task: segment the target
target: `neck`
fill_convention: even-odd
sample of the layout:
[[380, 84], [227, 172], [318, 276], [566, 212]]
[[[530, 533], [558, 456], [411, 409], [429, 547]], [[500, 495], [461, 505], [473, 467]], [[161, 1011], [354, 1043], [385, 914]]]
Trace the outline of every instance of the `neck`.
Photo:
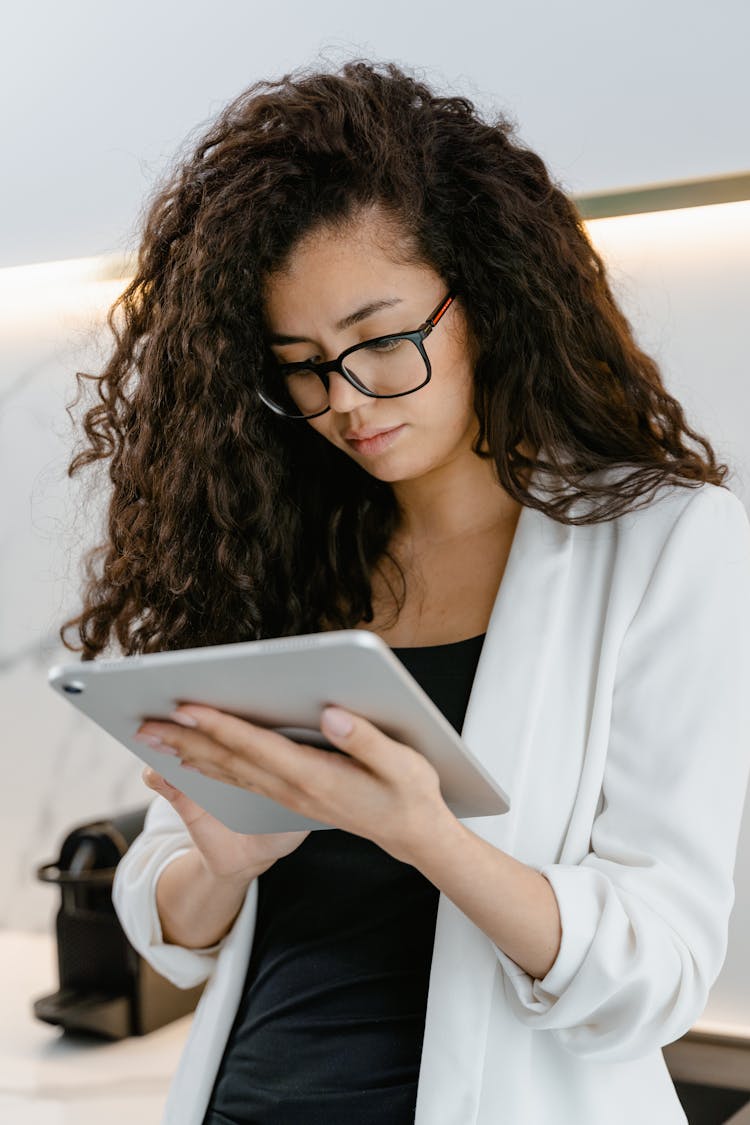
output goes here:
[[493, 460], [483, 460], [470, 452], [464, 456], [416, 479], [393, 483], [393, 488], [401, 509], [402, 517], [398, 538], [424, 549], [454, 546], [473, 536], [508, 531], [514, 527], [521, 509], [519, 502], [511, 498], [498, 483]]

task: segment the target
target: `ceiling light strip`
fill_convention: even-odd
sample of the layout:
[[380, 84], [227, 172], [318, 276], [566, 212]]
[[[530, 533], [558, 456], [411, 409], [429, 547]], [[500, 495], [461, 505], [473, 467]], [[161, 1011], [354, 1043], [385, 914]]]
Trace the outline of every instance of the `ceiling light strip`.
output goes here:
[[583, 218], [588, 220], [649, 212], [663, 211], [741, 201], [750, 199], [750, 171], [719, 177], [713, 177], [609, 190], [605, 192], [573, 195], [574, 200]]

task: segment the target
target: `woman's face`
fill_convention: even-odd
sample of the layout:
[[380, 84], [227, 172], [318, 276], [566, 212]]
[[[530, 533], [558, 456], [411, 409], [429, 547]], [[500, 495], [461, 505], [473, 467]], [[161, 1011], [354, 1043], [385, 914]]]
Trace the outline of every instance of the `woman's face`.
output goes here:
[[[295, 337], [296, 343], [272, 343], [272, 351], [280, 363], [333, 359], [348, 347], [377, 336], [417, 329], [447, 294], [446, 282], [429, 266], [401, 261], [393, 229], [382, 212], [372, 209], [345, 226], [320, 228], [299, 241], [282, 269], [269, 277], [265, 289], [265, 317], [270, 341], [277, 336]], [[403, 397], [378, 399], [365, 395], [337, 372], [330, 373], [328, 413], [303, 421], [378, 479], [394, 482], [419, 478], [455, 460], [474, 456], [470, 447], [479, 425], [473, 407], [473, 357], [461, 303], [454, 300], [424, 343], [432, 369], [430, 383]], [[348, 441], [349, 433], [369, 433], [399, 426], [398, 433], [369, 447]], [[351, 323], [353, 314], [380, 302], [384, 305]], [[340, 326], [349, 317], [349, 326]]]

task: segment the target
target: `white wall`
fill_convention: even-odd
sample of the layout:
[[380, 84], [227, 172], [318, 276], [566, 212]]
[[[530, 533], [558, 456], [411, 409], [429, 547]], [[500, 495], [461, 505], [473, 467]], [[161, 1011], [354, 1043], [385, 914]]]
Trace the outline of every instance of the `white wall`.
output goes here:
[[[725, 459], [734, 473], [727, 483], [750, 510], [750, 401], [746, 338], [750, 291], [750, 201], [719, 206], [596, 221], [589, 226], [597, 246], [604, 255], [618, 297], [642, 345], [660, 362], [669, 389], [682, 402], [692, 427], [709, 436], [720, 459]], [[746, 964], [750, 934], [750, 801], [746, 802], [736, 870], [736, 902], [731, 920], [727, 957], [702, 1018], [702, 1026], [750, 1037], [750, 973]]]
[[359, 5], [347, 0], [288, 0], [280, 4], [227, 0], [131, 0], [125, 5], [95, 0], [18, 0], [4, 9], [0, 70], [0, 116], [3, 170], [0, 179], [0, 266], [109, 253], [129, 248], [141, 202], [186, 136], [250, 83], [312, 61], [324, 47], [333, 59], [359, 53], [421, 67], [439, 87], [503, 108], [520, 123], [522, 137], [543, 156], [570, 192], [585, 192], [641, 183], [736, 172], [748, 168], [747, 119], [750, 91], [747, 45], [750, 40], [750, 4], [743, 0], [630, 0], [626, 3], [582, 0], [567, 5], [550, 0], [461, 0], [461, 4], [392, 0]]

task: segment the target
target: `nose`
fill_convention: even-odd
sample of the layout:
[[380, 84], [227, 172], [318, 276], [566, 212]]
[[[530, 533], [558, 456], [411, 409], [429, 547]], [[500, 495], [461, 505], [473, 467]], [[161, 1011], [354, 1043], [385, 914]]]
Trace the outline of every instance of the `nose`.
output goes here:
[[361, 405], [363, 400], [373, 400], [367, 395], [354, 386], [339, 372], [334, 371], [329, 374], [328, 400], [332, 411], [339, 413], [347, 413]]

